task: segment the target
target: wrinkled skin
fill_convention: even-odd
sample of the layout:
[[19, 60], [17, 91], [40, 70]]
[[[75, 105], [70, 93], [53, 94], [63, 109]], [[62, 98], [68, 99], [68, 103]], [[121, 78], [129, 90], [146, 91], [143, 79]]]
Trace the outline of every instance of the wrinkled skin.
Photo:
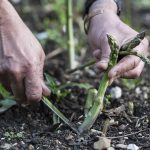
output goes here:
[[49, 89], [46, 86], [43, 80], [43, 68], [45, 56], [44, 52], [41, 46], [31, 32], [23, 22], [15, 10], [10, 3], [6, 0], [2, 0], [1, 3], [0, 13], [1, 17], [0, 28], [0, 80], [4, 85], [6, 87], [12, 91], [16, 99], [19, 103], [30, 103], [37, 102], [41, 100], [42, 95], [48, 96], [50, 93]]
[[[113, 36], [117, 41], [117, 42], [120, 47], [128, 41], [135, 37], [138, 33], [120, 20], [116, 13], [117, 7], [110, 3], [112, 3], [112, 1], [110, 0], [110, 1], [107, 5], [101, 2], [105, 0], [101, 0], [100, 3], [94, 4], [93, 5], [90, 11], [92, 11], [98, 4], [103, 10], [104, 8], [104, 13], [96, 16], [91, 19], [90, 29], [89, 30], [88, 35], [88, 39], [91, 47], [93, 51], [93, 53], [97, 60], [97, 62], [96, 66], [101, 70], [106, 70], [108, 66], [109, 58], [111, 50], [110, 49], [107, 38], [107, 34], [109, 34]], [[112, 83], [115, 79], [119, 77], [128, 78], [135, 78], [139, 77], [143, 69], [144, 65], [144, 64], [138, 57], [134, 56], [127, 56], [123, 58], [122, 58], [115, 67], [111, 69], [109, 73], [110, 83]], [[144, 54], [147, 56], [148, 48], [149, 44], [147, 39], [145, 38], [141, 43], [141, 44], [134, 49], [134, 50]], [[107, 10], [108, 5], [111, 5], [108, 10]], [[107, 0], [108, 3], [109, 0]]]

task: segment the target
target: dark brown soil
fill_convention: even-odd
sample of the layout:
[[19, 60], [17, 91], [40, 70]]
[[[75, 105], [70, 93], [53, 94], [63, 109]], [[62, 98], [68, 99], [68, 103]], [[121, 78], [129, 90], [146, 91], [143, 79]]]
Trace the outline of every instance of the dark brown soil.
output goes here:
[[[32, 149], [39, 150], [89, 150], [93, 150], [93, 143], [98, 140], [97, 136], [102, 136], [98, 133], [92, 132], [86, 133], [80, 136], [76, 135], [69, 127], [63, 124], [54, 126], [52, 120], [52, 113], [45, 105], [41, 103], [34, 106], [30, 106], [22, 107], [16, 106], [12, 108], [3, 114], [0, 115], [0, 149], [5, 149], [9, 145], [11, 150], [34, 150]], [[131, 90], [122, 85], [121, 81], [117, 81], [111, 86], [119, 86], [123, 89], [123, 94], [121, 98], [117, 100], [111, 100], [111, 103], [107, 106], [106, 110], [113, 109], [125, 104], [126, 110], [125, 109], [126, 115], [124, 113], [114, 114], [112, 115], [104, 113], [99, 116], [93, 128], [98, 131], [102, 131], [104, 125], [104, 121], [108, 118], [113, 119], [118, 123], [108, 128], [107, 137], [116, 137], [112, 141], [112, 146], [122, 143], [126, 145], [131, 144], [135, 144], [144, 150], [150, 150], [150, 130], [141, 131], [149, 128], [149, 117], [150, 100], [149, 102], [150, 95], [150, 91], [149, 84], [150, 84], [149, 75], [150, 71], [147, 66], [142, 77], [143, 77], [144, 81], [137, 87], [140, 89], [140, 93], [135, 92], [135, 88]], [[68, 118], [72, 119], [73, 123], [78, 124], [83, 120], [83, 109], [84, 103], [85, 91], [76, 87], [71, 89], [72, 90], [71, 95], [67, 96], [67, 98], [57, 105], [60, 109]], [[96, 88], [98, 84], [98, 78], [99, 74], [97, 74], [97, 77], [92, 76], [89, 72], [85, 71], [83, 75], [76, 75], [76, 81], [81, 82], [88, 82], [93, 84]], [[134, 112], [132, 116], [128, 114], [128, 110], [127, 103], [130, 101], [134, 102]], [[53, 75], [56, 75], [59, 71], [53, 66]], [[138, 132], [139, 130], [139, 133], [132, 135], [119, 138], [118, 136], [121, 136]], [[12, 134], [12, 136], [7, 136], [7, 133]], [[17, 136], [19, 132], [22, 136]]]

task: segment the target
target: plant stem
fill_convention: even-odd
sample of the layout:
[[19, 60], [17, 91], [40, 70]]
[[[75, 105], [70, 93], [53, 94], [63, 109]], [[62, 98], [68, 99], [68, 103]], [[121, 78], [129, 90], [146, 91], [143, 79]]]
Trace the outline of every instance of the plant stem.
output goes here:
[[96, 89], [89, 89], [88, 92], [88, 94], [85, 105], [84, 110], [85, 117], [86, 117], [89, 111], [92, 107], [94, 103], [94, 101], [98, 92]]
[[75, 68], [76, 64], [75, 63], [75, 50], [74, 37], [73, 22], [73, 10], [72, 5], [73, 7], [73, 1], [71, 0], [67, 0], [67, 23], [68, 37], [68, 41], [69, 57], [70, 69], [71, 69]]
[[84, 121], [80, 126], [78, 130], [81, 132], [79, 133], [81, 133], [87, 130], [93, 125], [99, 114], [102, 111], [103, 107], [103, 101], [106, 90], [109, 84], [109, 80], [108, 75], [109, 70], [117, 63], [118, 56], [119, 52], [119, 48], [116, 42], [112, 36], [108, 35], [108, 40], [111, 50], [112, 54], [111, 52], [110, 61], [108, 66], [108, 70], [105, 72], [100, 84], [98, 91], [98, 93], [94, 101], [94, 105], [93, 106], [87, 115], [87, 116]]
[[48, 108], [50, 108], [61, 120], [62, 118], [62, 122], [63, 120], [75, 133], [79, 134], [78, 130], [74, 127], [73, 126], [73, 125], [60, 111], [52, 104], [50, 100], [47, 99], [47, 98], [43, 96], [42, 100], [44, 104], [48, 106]]
[[96, 63], [96, 61], [97, 60], [93, 59], [88, 62], [80, 66], [75, 68], [75, 69], [68, 70], [67, 73], [70, 73], [68, 74], [73, 73], [79, 70], [83, 70], [83, 69], [92, 65]]
[[81, 125], [78, 130], [79, 130], [80, 134], [81, 133], [87, 130], [92, 126], [96, 119], [98, 115], [103, 108], [103, 101], [104, 95], [109, 84], [109, 82], [108, 77], [106, 72], [105, 75], [104, 75], [98, 90], [98, 93], [95, 100], [94, 99], [94, 104], [87, 115], [87, 116], [84, 121]]
[[129, 51], [131, 52], [125, 51], [123, 51], [118, 54], [120, 55], [125, 55], [125, 56], [129, 55], [133, 55], [138, 57], [144, 62], [149, 65], [150, 65], [150, 59], [149, 59], [142, 54], [139, 53], [135, 51]]
[[142, 32], [138, 34], [137, 35], [137, 36], [130, 41], [125, 44], [121, 47], [120, 51], [130, 51], [141, 43], [141, 41], [145, 38], [146, 34], [146, 32]]

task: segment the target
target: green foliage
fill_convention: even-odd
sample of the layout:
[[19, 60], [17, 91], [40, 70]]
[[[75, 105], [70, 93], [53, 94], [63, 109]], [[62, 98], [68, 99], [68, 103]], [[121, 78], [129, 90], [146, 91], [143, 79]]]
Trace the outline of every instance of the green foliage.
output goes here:
[[121, 79], [122, 84], [127, 88], [130, 90], [135, 89], [138, 85], [142, 84], [142, 81], [144, 80], [140, 79]]
[[89, 84], [87, 83], [77, 83], [71, 82], [60, 86], [59, 89], [62, 89], [70, 87], [77, 87], [81, 89], [82, 89], [88, 90], [93, 87]]
[[63, 24], [61, 27], [60, 24], [53, 22], [52, 24], [51, 21], [49, 18], [45, 18], [44, 21], [43, 25], [44, 25], [45, 30], [48, 34], [48, 38], [45, 40], [51, 40], [56, 42], [59, 47], [66, 49], [67, 47], [67, 41], [66, 43], [67, 39], [67, 36], [64, 34], [62, 39], [62, 35], [61, 35], [63, 31], [62, 32], [63, 28], [62, 30]]
[[45, 75], [48, 87], [51, 89], [52, 93], [56, 95], [57, 102], [60, 101], [66, 97], [70, 92], [69, 91], [64, 89], [65, 90], [59, 89], [59, 86], [57, 84], [55, 79], [49, 75], [45, 73]]
[[21, 132], [17, 133], [10, 131], [12, 132], [6, 132], [4, 133], [4, 137], [8, 139], [6, 140], [10, 140], [9, 141], [13, 139], [19, 139], [23, 138], [23, 136], [24, 132]]
[[45, 97], [43, 97], [42, 101], [43, 101], [46, 106], [47, 104], [47, 107], [53, 111], [58, 117], [62, 119], [62, 121], [68, 125], [71, 129], [77, 133], [78, 133], [77, 129], [73, 127], [72, 123], [58, 110], [52, 103], [52, 102]]
[[3, 100], [0, 100], [0, 114], [6, 111], [13, 106], [16, 105], [16, 101], [14, 99], [12, 95], [11, 97], [11, 95], [4, 87], [0, 82], [0, 94], [3, 98]]
[[13, 106], [16, 105], [16, 101], [9, 99], [3, 99], [5, 100], [0, 100], [0, 114], [6, 111]]
[[0, 82], [0, 95], [4, 98], [6, 98], [10, 97], [10, 93], [6, 90], [2, 84]]

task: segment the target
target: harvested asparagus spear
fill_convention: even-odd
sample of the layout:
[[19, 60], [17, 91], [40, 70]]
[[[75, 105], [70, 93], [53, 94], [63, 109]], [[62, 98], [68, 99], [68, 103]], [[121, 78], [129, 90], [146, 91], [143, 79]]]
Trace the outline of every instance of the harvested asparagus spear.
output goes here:
[[146, 32], [142, 32], [138, 34], [137, 35], [137, 36], [130, 41], [125, 44], [121, 47], [120, 52], [123, 51], [130, 51], [141, 43], [141, 41], [145, 38], [146, 34]]
[[116, 42], [112, 36], [108, 35], [107, 38], [108, 36], [108, 41], [112, 52], [110, 57], [110, 61], [108, 67], [108, 68], [103, 77], [98, 90], [98, 93], [95, 100], [94, 99], [94, 103], [93, 107], [92, 107], [87, 115], [87, 116], [84, 121], [79, 128], [80, 133], [81, 133], [87, 130], [92, 126], [96, 119], [99, 113], [102, 111], [103, 107], [103, 101], [106, 90], [109, 84], [108, 71], [117, 63], [119, 51], [119, 48]]
[[[94, 101], [93, 107], [90, 110], [87, 116], [82, 124], [80, 125], [78, 130], [81, 132], [79, 133], [81, 133], [89, 129], [94, 123], [97, 118], [97, 117], [102, 110], [103, 108], [103, 101], [106, 90], [109, 84], [109, 80], [108, 75], [109, 70], [116, 64], [118, 60], [118, 56], [124, 54], [125, 56], [128, 55], [134, 55], [139, 57], [143, 61], [148, 64], [150, 64], [150, 62], [147, 57], [146, 59], [145, 56], [136, 52], [133, 52], [132, 49], [139, 45], [142, 39], [144, 39], [145, 35], [144, 31], [143, 33], [138, 34], [134, 39], [129, 42], [119, 50], [119, 47], [114, 39], [109, 34], [108, 37], [108, 41], [111, 49], [111, 53], [110, 60], [107, 71], [105, 72], [100, 84], [98, 91], [98, 93], [95, 100]], [[126, 47], [126, 51], [125, 49]]]

